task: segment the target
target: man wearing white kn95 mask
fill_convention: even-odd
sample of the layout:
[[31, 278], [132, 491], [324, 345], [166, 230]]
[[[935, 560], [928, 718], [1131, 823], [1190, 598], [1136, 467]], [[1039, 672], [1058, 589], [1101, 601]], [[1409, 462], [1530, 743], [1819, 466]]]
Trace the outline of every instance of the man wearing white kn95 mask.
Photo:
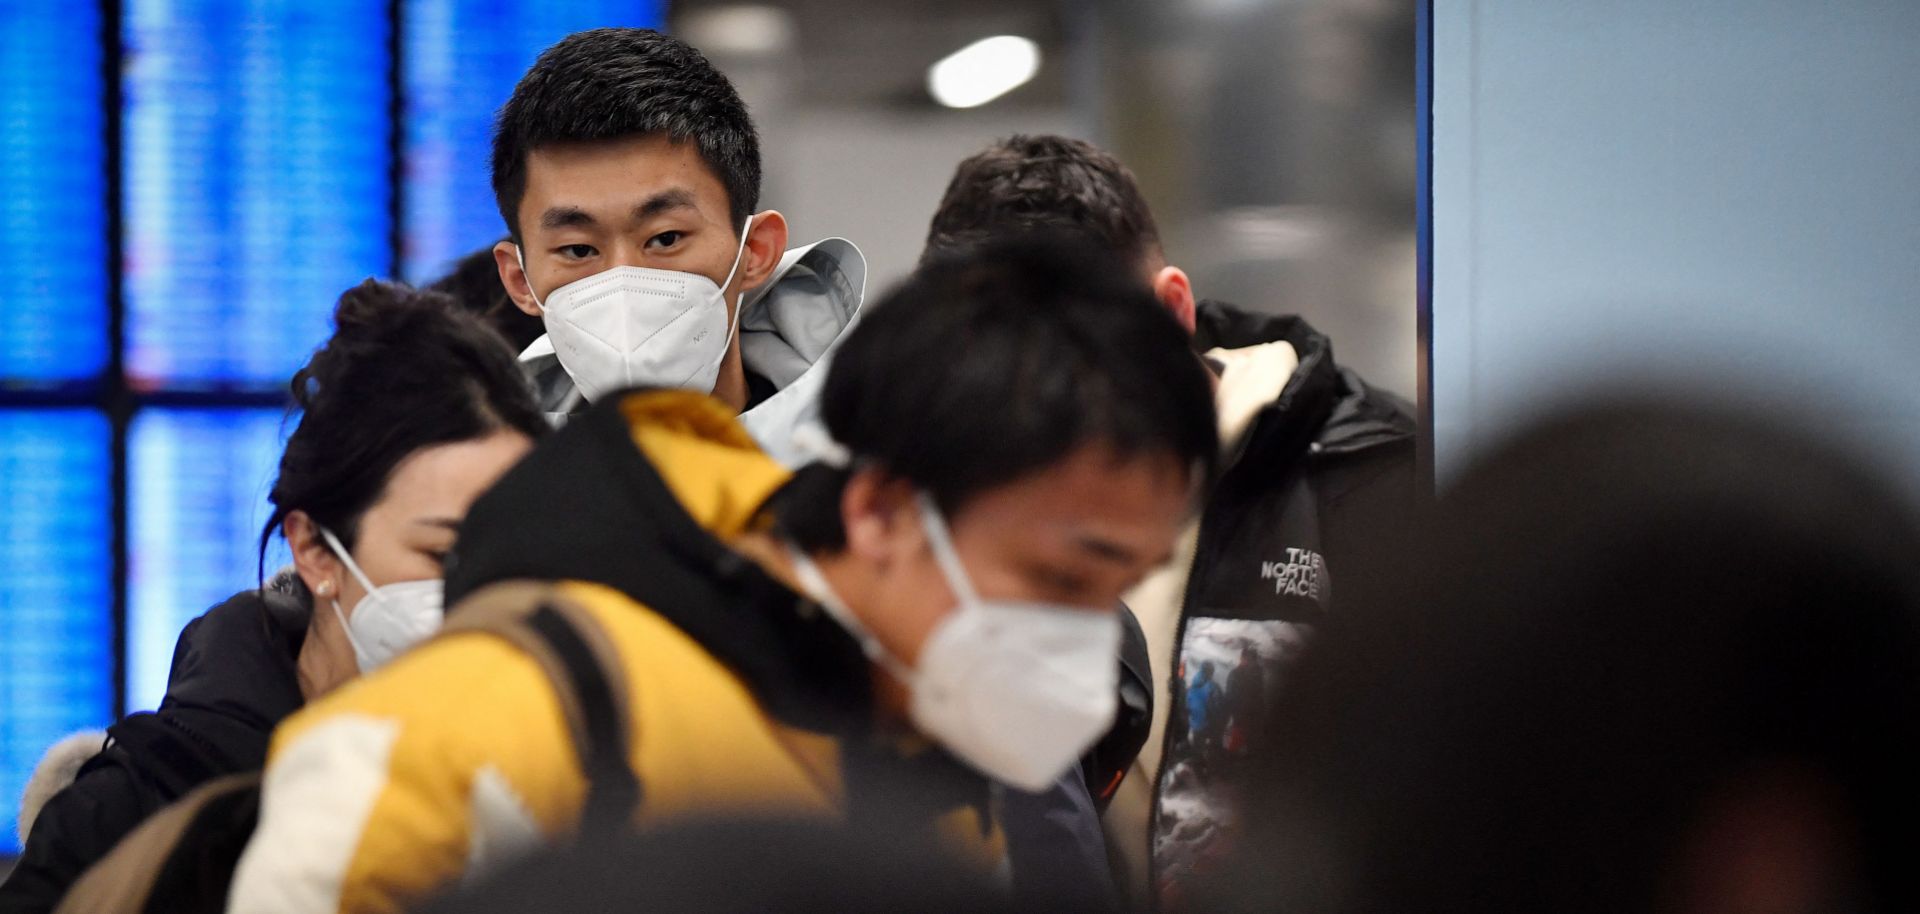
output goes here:
[[493, 250], [502, 282], [518, 308], [541, 319], [546, 332], [522, 353], [521, 364], [554, 424], [619, 391], [635, 387], [683, 388], [710, 394], [742, 413], [742, 425], [779, 461], [794, 464], [792, 431], [816, 420], [818, 394], [833, 347], [858, 318], [865, 284], [865, 260], [853, 244], [837, 237], [787, 250], [788, 224], [778, 211], [757, 211], [761, 169], [756, 130], [733, 86], [695, 48], [649, 29], [600, 29], [571, 35], [541, 55], [500, 112], [493, 149], [493, 186], [510, 237]]
[[[1017, 239], [922, 269], [887, 295], [837, 354], [822, 397], [823, 423], [800, 441], [813, 459], [790, 473], [758, 448], [723, 403], [685, 390], [649, 390], [608, 396], [547, 439], [474, 504], [448, 567], [448, 620], [513, 617], [558, 637], [525, 649], [494, 631], [452, 630], [280, 725], [265, 769], [258, 826], [237, 868], [228, 910], [237, 914], [387, 914], [509, 863], [538, 844], [601, 843], [625, 833], [750, 817], [828, 821], [869, 836], [901, 835], [982, 879], [1004, 874], [1023, 911], [1079, 910], [1085, 886], [1031, 883], [1005, 820], [1008, 793], [1051, 786], [1107, 728], [1116, 708], [1118, 597], [1166, 559], [1217, 463], [1217, 424], [1205, 369], [1147, 287], [1102, 251]], [[560, 690], [538, 658], [567, 653], [598, 669], [594, 689]], [[687, 874], [660, 870], [603, 874], [661, 884]], [[597, 717], [576, 731], [568, 708]]]

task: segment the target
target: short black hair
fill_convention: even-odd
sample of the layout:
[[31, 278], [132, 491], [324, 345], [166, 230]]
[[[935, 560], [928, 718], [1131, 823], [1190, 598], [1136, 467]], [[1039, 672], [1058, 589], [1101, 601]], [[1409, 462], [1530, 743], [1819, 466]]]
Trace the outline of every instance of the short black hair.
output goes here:
[[602, 142], [647, 135], [663, 135], [675, 142], [692, 141], [702, 159], [726, 188], [732, 224], [739, 225], [757, 209], [761, 180], [761, 160], [756, 130], [746, 106], [731, 83], [695, 47], [651, 29], [603, 28], [571, 34], [542, 53], [497, 114], [492, 151], [492, 182], [498, 207], [512, 240], [519, 242], [518, 210], [526, 190], [526, 159], [533, 150], [558, 144]]
[[513, 302], [500, 277], [491, 244], [461, 257], [446, 275], [427, 283], [426, 290], [447, 294], [464, 310], [479, 317], [503, 336], [516, 352], [522, 351], [545, 332], [542, 320], [523, 311]]
[[[837, 352], [825, 383], [821, 409], [827, 432], [859, 461], [873, 463], [927, 491], [946, 512], [958, 511], [970, 496], [1051, 466], [1082, 446], [1104, 444], [1120, 456], [1163, 455], [1195, 468], [1200, 486], [1211, 478], [1217, 457], [1217, 431], [1210, 380], [1181, 328], [1128, 266], [1083, 240], [1025, 236], [925, 265], [870, 310]], [[797, 545], [809, 551], [836, 551], [846, 544], [837, 497], [850, 472], [817, 464], [802, 469], [774, 504], [775, 523]]]
[[339, 297], [333, 335], [291, 379], [291, 395], [301, 418], [286, 444], [269, 498], [273, 508], [259, 538], [262, 561], [267, 543], [291, 511], [303, 511], [350, 546], [356, 541], [360, 516], [380, 496], [397, 464], [423, 447], [482, 438], [498, 429], [512, 429], [536, 439], [549, 429], [507, 343], [478, 318], [465, 312], [447, 295], [416, 290], [402, 284], [369, 279]]
[[1013, 135], [960, 162], [931, 221], [923, 261], [1014, 233], [1050, 230], [1084, 234], [1131, 265], [1143, 265], [1161, 254], [1159, 234], [1152, 215], [1132, 173], [1112, 155], [1088, 142], [1057, 135]]

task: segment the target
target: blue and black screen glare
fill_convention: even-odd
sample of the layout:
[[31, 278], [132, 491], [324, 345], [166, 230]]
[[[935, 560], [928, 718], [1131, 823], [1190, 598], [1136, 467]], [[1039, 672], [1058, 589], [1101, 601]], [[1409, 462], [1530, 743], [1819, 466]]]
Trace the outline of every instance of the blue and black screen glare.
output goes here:
[[279, 388], [327, 334], [332, 306], [342, 291], [366, 278], [388, 275], [391, 259], [389, 18], [386, 0], [332, 0], [326, 3], [282, 3], [253, 0], [127, 0], [124, 7], [124, 137], [126, 360], [129, 381], [138, 389], [217, 390]]
[[[106, 41], [120, 38], [121, 260], [126, 384], [132, 391], [205, 393], [210, 409], [142, 408], [127, 429], [126, 710], [153, 709], [162, 698], [178, 632], [190, 619], [260, 580], [259, 535], [269, 509], [265, 498], [291, 421], [280, 409], [216, 405], [221, 395], [279, 391], [324, 337], [339, 293], [394, 266], [394, 85], [389, 0], [294, 3], [271, 0], [123, 0], [117, 24], [101, 18], [109, 4], [0, 0], [0, 281], [0, 393], [105, 391], [112, 344]], [[116, 713], [114, 672], [113, 429], [100, 409], [40, 406], [18, 400], [0, 407], [0, 799], [0, 855], [14, 853], [13, 803], [43, 751], [64, 734], [107, 725]], [[492, 116], [538, 53], [574, 30], [613, 25], [659, 27], [664, 1], [401, 0], [401, 266], [404, 277], [422, 281], [505, 234], [489, 185]], [[284, 544], [273, 537], [263, 567], [268, 578], [288, 560]]]
[[0, 388], [59, 388], [96, 383], [108, 359], [108, 268], [106, 209], [106, 142], [99, 10], [92, 4], [62, 4], [20, 0], [0, 5], [0, 131], [0, 273]]
[[404, 4], [402, 71], [405, 117], [403, 276], [420, 284], [445, 274], [459, 257], [489, 247], [507, 234], [489, 182], [493, 116], [539, 53], [572, 32], [603, 26], [660, 27], [664, 19], [664, 0], [581, 0], [577, 2], [534, 3], [499, 0], [411, 0]]
[[262, 529], [271, 509], [267, 499], [290, 423], [281, 409], [147, 409], [136, 416], [129, 432], [129, 518], [131, 566], [129, 572], [127, 699], [129, 711], [155, 709], [164, 695], [178, 634], [189, 621], [242, 590], [257, 587], [290, 560], [282, 541], [272, 538], [263, 564], [259, 552]]
[[114, 714], [112, 505], [110, 492], [111, 428], [104, 415], [93, 409], [0, 409], [0, 799], [0, 854], [17, 853], [14, 820], [27, 777], [48, 747], [68, 733], [107, 726]]

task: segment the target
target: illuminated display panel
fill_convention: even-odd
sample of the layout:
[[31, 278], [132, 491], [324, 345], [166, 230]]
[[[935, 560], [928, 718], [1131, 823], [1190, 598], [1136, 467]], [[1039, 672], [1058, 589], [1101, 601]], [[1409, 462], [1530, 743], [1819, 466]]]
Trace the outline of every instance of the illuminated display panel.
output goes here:
[[[136, 417], [129, 433], [130, 568], [129, 575], [127, 695], [128, 711], [154, 709], [163, 696], [174, 646], [181, 628], [189, 621], [239, 591], [257, 585], [258, 536], [270, 510], [266, 497], [276, 474], [284, 437], [293, 427], [283, 411], [274, 409], [147, 409]], [[290, 560], [277, 537], [265, 560], [268, 577]]]
[[106, 181], [103, 81], [99, 12], [95, 5], [0, 1], [0, 143], [0, 303], [0, 388], [47, 387], [93, 382], [105, 366], [108, 353]]
[[331, 0], [325, 4], [234, 0], [126, 0], [123, 32], [126, 51], [124, 134], [126, 357], [129, 380], [137, 389], [257, 389], [279, 387], [326, 334], [332, 305], [342, 291], [367, 277], [387, 275], [391, 259], [389, 18], [386, 0]]
[[112, 720], [114, 696], [111, 477], [111, 430], [104, 416], [91, 409], [0, 410], [0, 799], [0, 853], [17, 853], [14, 819], [27, 776], [47, 748], [58, 739], [81, 729], [105, 727]]
[[[0, 1], [0, 177], [8, 188], [0, 214], [0, 392], [111, 385], [110, 259], [105, 47], [115, 28], [121, 41], [120, 184], [126, 385], [134, 392], [208, 393], [195, 408], [145, 406], [128, 428], [126, 711], [152, 708], [161, 700], [177, 634], [185, 622], [257, 580], [257, 541], [287, 423], [283, 411], [256, 407], [258, 391], [277, 391], [325, 335], [337, 295], [369, 275], [385, 275], [394, 262], [393, 103], [404, 113], [404, 275], [420, 280], [503, 234], [487, 178], [492, 115], [537, 53], [574, 30], [610, 25], [655, 26], [665, 19], [662, 1], [530, 3], [402, 0], [404, 83], [395, 99], [388, 0], [123, 0], [119, 23], [101, 21], [103, 5]], [[104, 412], [16, 400], [0, 408], [0, 798], [18, 796], [32, 767], [55, 739], [114, 717], [113, 432]], [[14, 852], [11, 802], [0, 806], [0, 854]], [[277, 538], [265, 559], [269, 576], [288, 559]]]
[[404, 7], [402, 70], [405, 118], [403, 276], [421, 283], [443, 275], [457, 258], [495, 242], [506, 234], [490, 186], [490, 157], [493, 116], [542, 50], [574, 31], [607, 26], [658, 27], [664, 19], [661, 0], [563, 0], [559, 2], [530, 3], [501, 0], [410, 0]]

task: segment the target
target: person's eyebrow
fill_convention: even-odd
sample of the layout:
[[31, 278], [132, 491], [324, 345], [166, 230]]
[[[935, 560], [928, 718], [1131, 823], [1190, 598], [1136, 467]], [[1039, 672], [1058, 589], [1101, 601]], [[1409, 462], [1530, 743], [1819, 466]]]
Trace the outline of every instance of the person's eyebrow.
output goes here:
[[429, 517], [425, 518], [417, 518], [412, 522], [417, 525], [446, 529], [452, 531], [457, 531], [461, 523], [459, 519], [448, 517]]
[[579, 207], [562, 205], [547, 209], [541, 216], [540, 224], [542, 228], [551, 229], [592, 226], [597, 222], [587, 211]]
[[[1126, 545], [1091, 534], [1083, 534], [1076, 538], [1076, 545], [1081, 549], [1104, 561], [1119, 565], [1131, 566], [1137, 563], [1139, 556], [1137, 552]], [[1167, 552], [1152, 563], [1155, 567], [1172, 559], [1172, 553]]]
[[689, 189], [676, 187], [657, 192], [633, 208], [631, 218], [636, 222], [644, 221], [669, 211], [684, 208], [696, 208], [695, 197]]

